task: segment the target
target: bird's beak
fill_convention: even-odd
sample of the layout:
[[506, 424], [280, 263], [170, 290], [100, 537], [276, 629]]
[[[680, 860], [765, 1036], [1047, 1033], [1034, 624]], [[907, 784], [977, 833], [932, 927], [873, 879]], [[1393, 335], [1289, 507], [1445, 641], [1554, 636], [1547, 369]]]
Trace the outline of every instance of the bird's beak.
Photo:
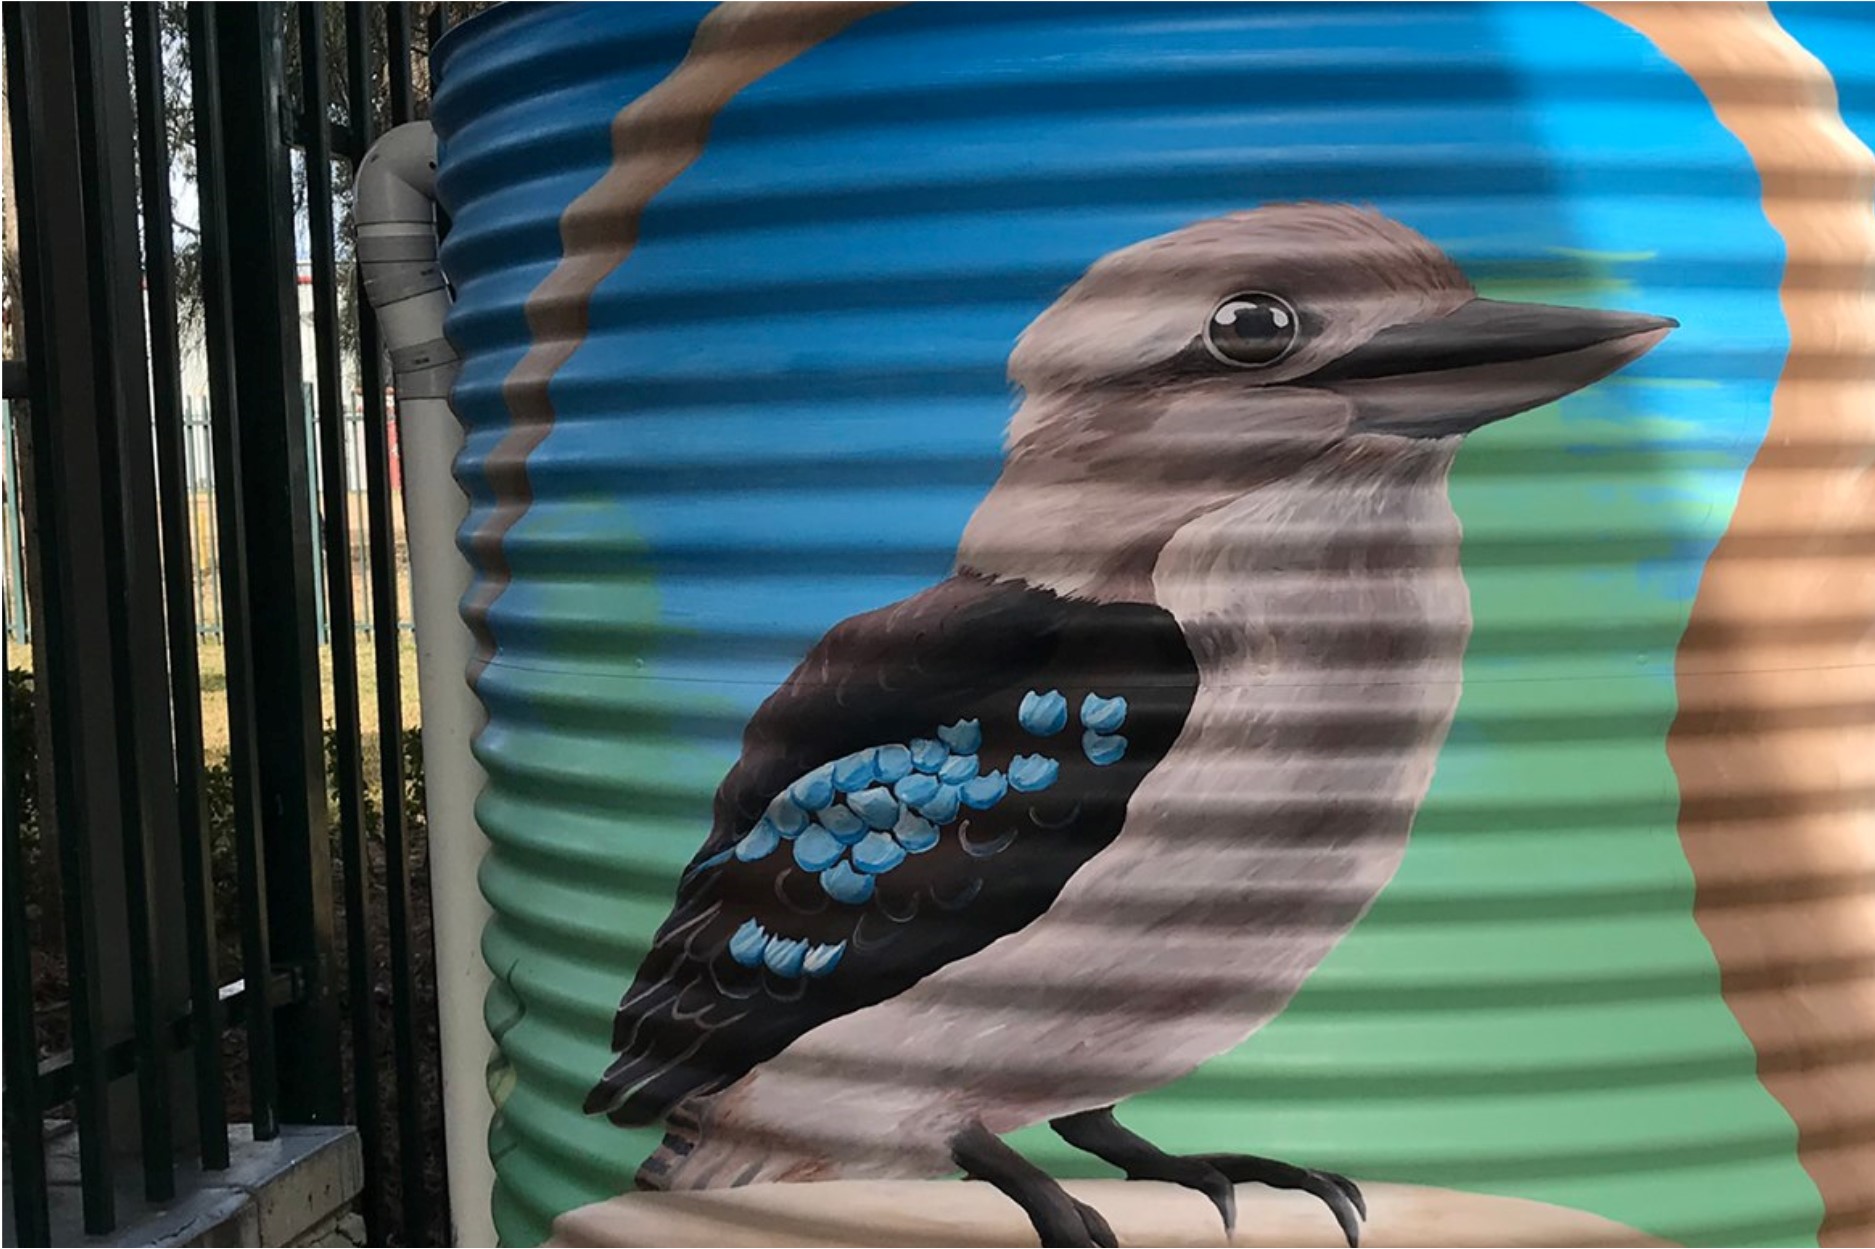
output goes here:
[[1468, 433], [1482, 425], [1538, 407], [1595, 382], [1645, 354], [1679, 323], [1670, 318], [1614, 311], [1474, 299], [1444, 317], [1389, 328], [1308, 378], [1307, 383], [1340, 392], [1356, 403], [1355, 431], [1431, 438]]

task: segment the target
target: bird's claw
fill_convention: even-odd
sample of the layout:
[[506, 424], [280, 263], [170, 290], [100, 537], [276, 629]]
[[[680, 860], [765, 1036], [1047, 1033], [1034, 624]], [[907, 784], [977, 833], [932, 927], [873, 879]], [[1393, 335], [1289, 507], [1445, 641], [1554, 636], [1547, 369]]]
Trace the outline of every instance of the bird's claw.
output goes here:
[[1260, 1183], [1270, 1187], [1308, 1192], [1329, 1207], [1351, 1249], [1359, 1249], [1361, 1222], [1368, 1214], [1364, 1197], [1353, 1181], [1332, 1172], [1310, 1169], [1248, 1154], [1171, 1155], [1121, 1125], [1109, 1105], [1050, 1120], [1050, 1126], [1069, 1144], [1121, 1168], [1129, 1179], [1168, 1182], [1201, 1192], [1219, 1210], [1227, 1236], [1234, 1234], [1236, 1218], [1236, 1183]]
[[1217, 1208], [1227, 1237], [1234, 1233], [1237, 1212], [1235, 1186], [1225, 1174], [1201, 1159], [1165, 1155], [1151, 1167], [1130, 1169], [1126, 1175], [1129, 1180], [1159, 1181], [1173, 1183], [1201, 1193]]
[[1337, 1173], [1317, 1170], [1316, 1174], [1323, 1176], [1343, 1191], [1349, 1198], [1362, 1220], [1368, 1218], [1368, 1209], [1363, 1195], [1358, 1186], [1350, 1179]]
[[1310, 1181], [1316, 1181], [1303, 1189], [1316, 1196], [1329, 1206], [1350, 1248], [1359, 1249], [1361, 1221], [1365, 1216], [1365, 1203], [1357, 1187], [1343, 1177], [1324, 1172], [1310, 1171]]
[[1096, 1249], [1117, 1249], [1117, 1239], [1109, 1223], [1096, 1209], [1075, 1199], [1074, 1205], [1084, 1225], [1087, 1238], [1085, 1244]]
[[1253, 1155], [1211, 1154], [1193, 1156], [1191, 1160], [1203, 1162], [1233, 1183], [1260, 1183], [1273, 1188], [1307, 1192], [1328, 1206], [1351, 1249], [1359, 1249], [1361, 1222], [1367, 1215], [1366, 1202], [1358, 1186], [1350, 1179], [1334, 1172], [1300, 1167]]
[[1063, 1193], [1066, 1201], [1049, 1210], [1031, 1213], [1040, 1246], [1044, 1249], [1117, 1249], [1117, 1239], [1108, 1221], [1094, 1208]]

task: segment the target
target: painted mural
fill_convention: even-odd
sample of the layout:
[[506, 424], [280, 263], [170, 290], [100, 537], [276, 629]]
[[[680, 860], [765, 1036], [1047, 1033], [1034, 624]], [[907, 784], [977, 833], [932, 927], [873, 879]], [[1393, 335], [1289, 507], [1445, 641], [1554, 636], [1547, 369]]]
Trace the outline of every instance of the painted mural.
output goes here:
[[[845, 1211], [931, 1209], [1059, 1246], [1161, 1240], [1184, 1199], [1205, 1215], [1195, 1238], [1274, 1236], [1260, 1193], [1289, 1189], [1308, 1203], [1283, 1234], [1348, 1246], [1422, 1199], [1496, 1244], [1534, 1210], [1580, 1212], [1604, 1243], [1806, 1244], [1853, 1235], [1859, 1179], [1816, 1146], [1820, 1096], [1780, 1084], [1770, 1023], [1735, 991], [1736, 911], [1695, 904], [1712, 877], [1690, 836], [1733, 762], [1696, 765], [1699, 640], [1726, 541], [1798, 352], [1786, 264], [1806, 243], [1767, 188], [1765, 137], [1735, 113], [1697, 38], [1646, 5], [1626, 17], [1576, 5], [784, 5], [508, 6], [450, 36], [436, 108], [461, 377], [477, 661], [492, 995], [494, 1226], [505, 1243], [608, 1243], [664, 1196], [706, 1196], [793, 1244], [766, 1192], [814, 1229]], [[1729, 48], [1806, 57], [1768, 8], [1712, 10]], [[1868, 64], [1831, 48], [1849, 117], [1867, 101]], [[1853, 196], [1825, 238], [1861, 238]]]
[[1203, 221], [1102, 257], [1020, 336], [1009, 374], [1021, 394], [1001, 474], [967, 525], [954, 573], [927, 591], [835, 625], [750, 720], [741, 757], [715, 797], [715, 822], [616, 1017], [613, 1061], [584, 1104], [624, 1125], [675, 1124], [638, 1182], [677, 1189], [844, 1177], [962, 1174], [991, 1183], [1024, 1209], [1045, 1246], [1115, 1245], [1110, 1227], [999, 1139], [1037, 1122], [1135, 1178], [1202, 1190], [1234, 1231], [1236, 1183], [1309, 1191], [1358, 1245], [1363, 1195], [1343, 1176], [1244, 1153], [1170, 1155], [1118, 1123], [1114, 1103], [1181, 1079], [1274, 1019], [1395, 873], [1458, 701], [1471, 616], [1446, 478], [1467, 433], [1570, 394], [1644, 354], [1675, 325], [1657, 316], [1481, 299], [1459, 268], [1424, 237], [1376, 213], [1341, 205], [1293, 203]]

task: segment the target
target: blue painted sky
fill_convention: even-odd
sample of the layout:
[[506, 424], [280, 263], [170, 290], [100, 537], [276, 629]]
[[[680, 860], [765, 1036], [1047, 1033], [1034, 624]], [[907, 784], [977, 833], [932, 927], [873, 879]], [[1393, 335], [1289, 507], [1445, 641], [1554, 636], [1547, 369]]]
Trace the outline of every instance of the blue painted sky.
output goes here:
[[[742, 92], [719, 120], [707, 153], [651, 205], [637, 252], [598, 289], [590, 337], [552, 385], [559, 424], [531, 462], [541, 506], [515, 532], [562, 540], [530, 579], [526, 555], [497, 618], [539, 620], [564, 583], [647, 553], [668, 627], [751, 636], [741, 661], [677, 644], [651, 663], [666, 676], [705, 680], [746, 709], [775, 685], [805, 642], [842, 617], [911, 593], [944, 575], [969, 512], [992, 480], [1012, 398], [1002, 376], [1007, 350], [1022, 327], [1099, 254], [1192, 220], [1278, 198], [1331, 197], [1371, 203], [1428, 234], [1474, 270], [1591, 252], [1621, 283], [1599, 301], [1678, 316], [1683, 330], [1624, 376], [1624, 390], [1562, 405], [1576, 454], [1608, 443], [1596, 423], [1624, 406], [1665, 452], [1689, 452], [1666, 479], [1645, 483], [1674, 527], [1700, 532], [1651, 575], [1663, 595], [1690, 595], [1703, 541], [1721, 530], [1739, 472], [1761, 433], [1783, 340], [1762, 292], [1782, 257], [1756, 206], [1756, 181], [1689, 84], [1661, 61], [1617, 96], [1582, 91], [1628, 34], [1594, 12], [1565, 6], [1268, 7], [1096, 6], [1072, 26], [986, 12], [979, 21], [941, 22], [916, 9], [875, 17]], [[478, 355], [464, 389], [481, 396], [519, 353], [505, 330], [498, 349]], [[539, 277], [538, 267], [490, 274], [482, 297], [508, 303]], [[600, 109], [618, 97], [583, 89], [537, 107]], [[592, 167], [526, 186], [569, 198]], [[1633, 125], [1633, 94], [1648, 102], [1648, 125]], [[1636, 389], [1649, 378], [1699, 383]]]

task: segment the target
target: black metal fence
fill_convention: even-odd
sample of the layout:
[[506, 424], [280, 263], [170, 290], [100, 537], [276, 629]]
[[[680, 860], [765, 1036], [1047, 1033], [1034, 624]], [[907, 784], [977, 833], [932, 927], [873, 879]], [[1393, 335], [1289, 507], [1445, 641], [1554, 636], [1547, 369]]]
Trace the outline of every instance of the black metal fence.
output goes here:
[[[407, 4], [39, 4], [5, 7], [4, 42], [18, 257], [17, 306], [10, 307], [8, 478], [8, 631], [31, 651], [17, 718], [9, 681], [4, 853], [5, 1129], [16, 1243], [62, 1244], [47, 1196], [46, 1123], [76, 1121], [85, 1234], [110, 1233], [136, 1201], [168, 1201], [183, 1170], [227, 1168], [231, 1121], [265, 1141], [287, 1124], [357, 1123], [366, 1156], [365, 1214], [373, 1243], [434, 1243], [446, 1238], [426, 895], [410, 871], [422, 848], [420, 762], [408, 747], [400, 629], [372, 629], [370, 649], [320, 643], [403, 617], [396, 553], [401, 533], [382, 353], [344, 241], [351, 172], [379, 130], [416, 114], [426, 79]], [[194, 334], [205, 352], [206, 397], [199, 411], [184, 398], [184, 338]], [[302, 243], [310, 264], [313, 334], [302, 352], [298, 279]], [[213, 630], [220, 671], [204, 669], [203, 631]]]
[[[216, 513], [209, 397], [204, 391], [182, 394], [183, 478], [188, 495], [183, 517], [188, 531], [197, 635], [210, 640], [221, 638], [219, 544], [215, 526]], [[369, 547], [365, 530], [369, 504], [367, 481], [367, 423], [362, 395], [347, 394], [341, 418], [341, 452], [351, 546], [344, 556], [362, 605], [355, 618], [355, 633], [369, 636], [378, 625], [367, 593], [370, 582]], [[24, 541], [28, 526], [23, 499], [13, 485], [19, 478], [11, 403], [0, 403], [0, 444], [5, 447], [4, 487], [0, 489], [0, 588], [6, 602], [5, 636], [17, 646], [31, 643], [31, 614], [26, 608]], [[412, 631], [406, 556], [399, 536], [395, 573], [399, 590], [396, 628]], [[315, 566], [315, 596], [320, 644], [330, 644], [328, 586], [321, 567]], [[303, 406], [315, 457], [312, 473], [316, 481], [325, 475], [319, 444], [313, 432], [318, 403], [313, 385], [303, 386]], [[389, 422], [394, 488], [398, 485], [396, 421]], [[323, 562], [323, 548], [316, 548], [315, 555]]]

